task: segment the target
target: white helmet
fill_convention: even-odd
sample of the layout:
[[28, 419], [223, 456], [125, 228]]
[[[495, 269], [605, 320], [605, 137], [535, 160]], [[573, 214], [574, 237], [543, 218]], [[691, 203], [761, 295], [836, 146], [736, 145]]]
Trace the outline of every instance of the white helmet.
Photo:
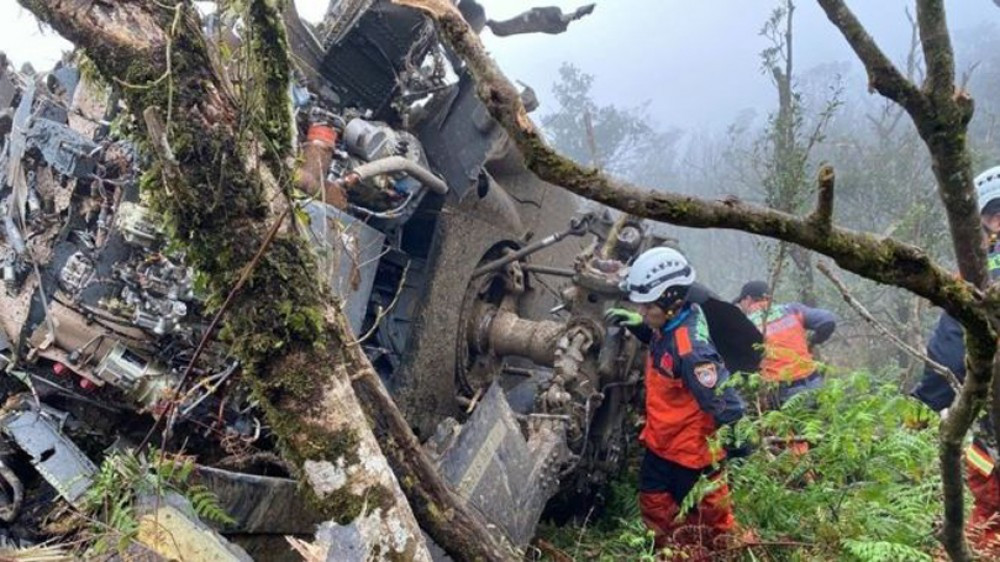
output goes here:
[[688, 287], [695, 281], [695, 273], [685, 257], [675, 249], [664, 247], [657, 247], [646, 251], [637, 258], [630, 268], [625, 283], [625, 289], [628, 293], [629, 300], [635, 303], [649, 303], [657, 301], [670, 287]]
[[1000, 166], [996, 166], [981, 173], [974, 179], [979, 205], [979, 210], [981, 214], [988, 204], [992, 201], [1000, 199]]

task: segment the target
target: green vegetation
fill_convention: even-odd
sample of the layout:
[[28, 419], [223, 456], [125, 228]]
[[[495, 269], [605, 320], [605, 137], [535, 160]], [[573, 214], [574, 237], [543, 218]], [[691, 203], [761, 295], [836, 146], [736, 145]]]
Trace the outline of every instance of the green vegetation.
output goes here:
[[[900, 394], [896, 386], [864, 372], [829, 377], [821, 391], [797, 395], [781, 409], [747, 417], [735, 428], [736, 437], [754, 442], [756, 449], [750, 457], [731, 461], [727, 468], [739, 525], [756, 533], [759, 545], [741, 548], [733, 555], [740, 560], [822, 561], [839, 560], [858, 562], [897, 561], [930, 561], [937, 545], [934, 534], [940, 503], [940, 476], [937, 459], [936, 416], [917, 402]], [[579, 527], [544, 528], [540, 535], [576, 560], [654, 560], [653, 540], [641, 522], [635, 497], [637, 477], [633, 471], [612, 487], [604, 514], [588, 523], [585, 531]], [[801, 437], [812, 443], [807, 453], [796, 455], [785, 444], [785, 437]], [[741, 383], [743, 394], [749, 397], [762, 391], [756, 376]]]
[[147, 452], [126, 451], [113, 453], [105, 457], [83, 501], [83, 508], [93, 539], [87, 556], [113, 552], [122, 552], [135, 540], [139, 530], [139, 518], [138, 507], [142, 498], [160, 497], [169, 492], [179, 493], [189, 501], [198, 517], [207, 522], [226, 524], [234, 522], [220, 505], [216, 496], [203, 485], [192, 483], [191, 479], [195, 466], [193, 458], [176, 454], [161, 452], [154, 449]]

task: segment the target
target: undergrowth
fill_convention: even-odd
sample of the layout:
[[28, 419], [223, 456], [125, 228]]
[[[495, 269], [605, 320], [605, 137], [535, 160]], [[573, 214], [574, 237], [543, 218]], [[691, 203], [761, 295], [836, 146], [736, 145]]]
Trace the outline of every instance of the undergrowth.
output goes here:
[[[938, 547], [933, 534], [940, 509], [940, 475], [937, 457], [937, 431], [933, 413], [914, 400], [901, 396], [895, 384], [884, 384], [864, 372], [828, 378], [821, 390], [797, 395], [780, 410], [749, 414], [725, 438], [750, 441], [756, 450], [748, 457], [729, 461], [727, 471], [740, 528], [752, 530], [758, 541], [735, 552], [735, 559], [800, 562], [839, 560], [854, 562], [931, 561]], [[637, 475], [633, 471], [611, 486], [608, 502], [602, 515], [581, 525], [558, 528], [543, 525], [538, 536], [575, 560], [656, 560], [652, 537], [641, 523], [636, 498]], [[761, 382], [754, 377], [737, 383], [746, 397], [758, 392]], [[811, 443], [805, 454], [793, 454], [785, 444], [792, 437]], [[537, 560], [558, 560], [558, 554], [535, 552]]]
[[124, 552], [137, 537], [140, 526], [140, 502], [147, 498], [160, 502], [164, 493], [178, 493], [189, 501], [196, 515], [203, 521], [224, 524], [234, 522], [220, 505], [216, 496], [205, 486], [193, 483], [191, 479], [195, 469], [194, 458], [182, 455], [154, 450], [147, 452], [116, 452], [105, 457], [83, 501], [82, 510], [88, 516], [90, 540], [88, 556], [112, 552]]

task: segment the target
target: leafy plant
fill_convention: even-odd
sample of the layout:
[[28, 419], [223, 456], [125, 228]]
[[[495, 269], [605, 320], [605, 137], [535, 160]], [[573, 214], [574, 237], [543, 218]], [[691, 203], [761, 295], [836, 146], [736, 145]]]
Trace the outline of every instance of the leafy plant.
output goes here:
[[[739, 527], [753, 531], [760, 544], [734, 554], [748, 560], [781, 560], [798, 561], [843, 560], [854, 562], [930, 561], [937, 545], [933, 535], [940, 498], [940, 474], [938, 469], [936, 428], [915, 421], [932, 419], [933, 414], [919, 403], [899, 394], [896, 385], [863, 372], [827, 378], [822, 389], [793, 397], [782, 409], [751, 416], [721, 433], [719, 440], [750, 441], [757, 449], [748, 458], [731, 460], [726, 468]], [[635, 506], [637, 474], [629, 474], [612, 486], [606, 513], [586, 529], [544, 527], [542, 535], [578, 560], [637, 560], [650, 555], [652, 543]], [[745, 395], [768, 390], [758, 377], [746, 377], [735, 383]], [[710, 488], [709, 480], [696, 485], [682, 506], [693, 506]], [[788, 444], [794, 440], [808, 441], [808, 452], [794, 451]]]
[[135, 539], [139, 529], [139, 520], [136, 511], [140, 497], [161, 496], [168, 492], [175, 492], [185, 497], [191, 504], [197, 516], [203, 520], [223, 524], [233, 523], [232, 519], [225, 511], [212, 491], [200, 484], [192, 484], [190, 480], [196, 466], [192, 457], [153, 450], [146, 452], [130, 451], [111, 453], [104, 459], [84, 499], [83, 510], [90, 516], [92, 531], [95, 536], [90, 548], [96, 553], [102, 553], [112, 550], [123, 551]]
[[[911, 429], [910, 420], [927, 414], [921, 404], [900, 394], [894, 384], [883, 384], [864, 372], [845, 376], [828, 378], [821, 390], [797, 395], [781, 409], [768, 412], [758, 418], [746, 420], [743, 429], [761, 448], [748, 459], [734, 462], [729, 470], [738, 517], [741, 523], [756, 530], [763, 539], [790, 540], [813, 544], [821, 559], [852, 556], [859, 560], [880, 560], [876, 557], [864, 557], [897, 545], [916, 552], [931, 550], [935, 544], [932, 529], [939, 499], [940, 481], [935, 429]], [[808, 452], [796, 452], [782, 443], [790, 436], [810, 442]]]

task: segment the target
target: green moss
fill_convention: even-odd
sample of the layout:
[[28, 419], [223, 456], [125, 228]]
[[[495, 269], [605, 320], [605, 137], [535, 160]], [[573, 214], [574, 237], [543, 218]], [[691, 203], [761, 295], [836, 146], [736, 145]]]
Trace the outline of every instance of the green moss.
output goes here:
[[381, 509], [384, 513], [396, 505], [396, 497], [392, 491], [381, 485], [372, 485], [366, 491], [366, 495], [368, 502], [366, 515], [372, 513], [376, 509]]
[[395, 498], [391, 491], [380, 485], [376, 484], [368, 487], [361, 493], [355, 493], [343, 488], [334, 491], [320, 498], [310, 489], [306, 490], [307, 498], [322, 515], [331, 519], [341, 525], [348, 525], [359, 517], [370, 515], [377, 509], [385, 511], [395, 506]]
[[[360, 442], [360, 437], [354, 430], [345, 428], [333, 429], [315, 426], [304, 420], [308, 410], [317, 408], [317, 404], [309, 405], [304, 401], [297, 400], [291, 393], [282, 394], [285, 383], [276, 384], [256, 376], [253, 381], [254, 394], [260, 402], [271, 428], [278, 437], [283, 456], [297, 465], [301, 465], [307, 459], [335, 461], [342, 458], [347, 465], [354, 464], [360, 461], [357, 450]], [[314, 377], [311, 384], [315, 389], [318, 385]]]
[[444, 523], [448, 521], [449, 517], [447, 517], [437, 504], [433, 502], [429, 502], [426, 506], [427, 513], [431, 519], [440, 523]]
[[256, 90], [260, 98], [263, 115], [258, 117], [259, 127], [270, 144], [268, 158], [272, 165], [281, 166], [281, 160], [292, 153], [292, 141], [294, 133], [292, 129], [291, 102], [287, 91], [291, 82], [291, 62], [288, 56], [287, 39], [279, 8], [273, 0], [251, 0], [247, 8], [249, 24], [254, 33], [250, 36], [249, 45], [257, 85]]
[[361, 494], [356, 494], [344, 489], [338, 489], [320, 499], [313, 495], [312, 500], [321, 513], [342, 526], [350, 523], [362, 515], [366, 505], [365, 496]]

